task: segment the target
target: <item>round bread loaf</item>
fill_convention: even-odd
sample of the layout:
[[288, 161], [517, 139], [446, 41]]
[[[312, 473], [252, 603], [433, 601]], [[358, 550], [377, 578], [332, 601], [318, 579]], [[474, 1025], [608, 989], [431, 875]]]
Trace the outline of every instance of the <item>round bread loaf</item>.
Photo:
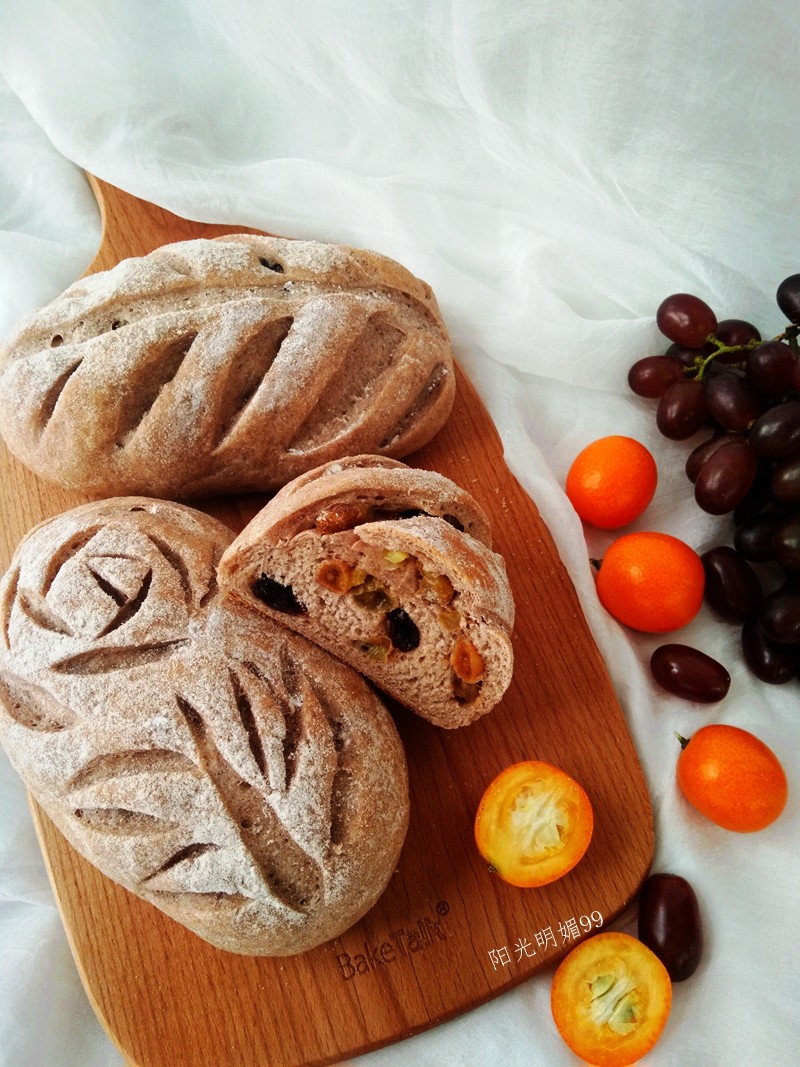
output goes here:
[[302, 952], [341, 934], [375, 903], [396, 867], [408, 824], [408, 786], [404, 752], [390, 715], [360, 676], [293, 632], [222, 601], [214, 568], [233, 535], [226, 527], [189, 507], [142, 498], [122, 498], [83, 506], [39, 525], [22, 542], [0, 587], [0, 740], [33, 796], [76, 849], [103, 872], [222, 950], [254, 955], [287, 955]]
[[0, 426], [9, 449], [39, 476], [95, 495], [140, 493], [172, 499], [273, 490], [305, 470], [356, 451], [404, 457], [430, 440], [450, 415], [456, 386], [449, 338], [430, 287], [388, 257], [339, 245], [241, 235], [174, 243], [79, 280], [54, 301], [19, 324], [0, 351]]
[[451, 728], [467, 725], [493, 709], [512, 680], [514, 603], [503, 558], [492, 550], [488, 517], [469, 494], [442, 475], [385, 459], [359, 455], [326, 465], [284, 486], [225, 551], [219, 567], [220, 586], [231, 599], [292, 627], [370, 678], [384, 691], [436, 725]]

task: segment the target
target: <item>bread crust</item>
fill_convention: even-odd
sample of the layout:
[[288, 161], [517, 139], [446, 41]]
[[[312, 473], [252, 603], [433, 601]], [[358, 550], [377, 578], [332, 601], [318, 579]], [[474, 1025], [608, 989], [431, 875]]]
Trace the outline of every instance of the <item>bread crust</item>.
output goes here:
[[447, 332], [431, 289], [399, 264], [379, 254], [338, 245], [239, 234], [228, 237], [177, 242], [78, 281], [55, 300], [20, 323], [0, 352], [0, 422], [8, 448], [39, 476], [95, 495], [142, 494], [188, 500], [207, 495], [274, 490], [299, 474], [336, 457], [362, 452], [403, 457], [428, 442], [450, 416], [455, 390], [453, 359]]
[[490, 548], [489, 520], [472, 496], [439, 474], [361, 456], [325, 466], [284, 487], [249, 524], [223, 554], [218, 571], [221, 588], [228, 597], [307, 636], [371, 679], [379, 688], [436, 725], [452, 729], [474, 721], [497, 705], [512, 679], [514, 603], [503, 559]]
[[233, 533], [207, 515], [179, 505], [139, 497], [88, 504], [39, 525], [22, 541], [0, 586], [0, 740], [33, 796], [75, 848], [107, 875], [221, 949], [252, 955], [292, 955], [338, 936], [371, 908], [394, 872], [408, 824], [408, 785], [404, 753], [392, 719], [370, 687], [358, 675], [295, 633], [222, 600], [216, 581], [216, 564]]

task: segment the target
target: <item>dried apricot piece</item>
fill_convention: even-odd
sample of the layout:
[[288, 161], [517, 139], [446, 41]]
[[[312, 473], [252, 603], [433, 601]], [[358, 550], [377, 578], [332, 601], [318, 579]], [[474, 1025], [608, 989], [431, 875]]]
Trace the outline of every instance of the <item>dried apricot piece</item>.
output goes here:
[[327, 534], [334, 533], [353, 528], [367, 521], [370, 511], [368, 505], [357, 503], [338, 503], [322, 509], [317, 515], [315, 521], [316, 528], [320, 533]]
[[632, 936], [621, 932], [603, 932], [583, 941], [567, 955], [556, 970], [551, 987], [551, 1009], [554, 1021], [563, 1039], [576, 1055], [597, 1067], [625, 1067], [638, 1061], [656, 1044], [664, 1029], [671, 1009], [672, 987], [666, 968], [645, 944]]
[[456, 642], [451, 652], [450, 659], [451, 667], [458, 678], [467, 683], [473, 683], [482, 678], [485, 672], [485, 665], [482, 657], [471, 640], [465, 637], [461, 637]]
[[562, 877], [580, 861], [588, 848], [593, 832], [593, 808], [583, 788], [563, 770], [542, 761], [522, 761], [506, 768], [490, 784], [484, 793], [475, 818], [474, 835], [479, 852], [504, 881], [519, 887], [535, 887], [548, 884]]
[[353, 578], [354, 571], [352, 566], [343, 560], [331, 559], [322, 563], [316, 573], [316, 582], [333, 593], [344, 594], [351, 589], [354, 583]]

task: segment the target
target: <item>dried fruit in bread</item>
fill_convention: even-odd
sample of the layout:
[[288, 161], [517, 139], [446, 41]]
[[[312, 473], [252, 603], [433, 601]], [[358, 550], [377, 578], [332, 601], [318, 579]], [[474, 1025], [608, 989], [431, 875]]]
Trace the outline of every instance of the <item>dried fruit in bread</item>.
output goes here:
[[510, 682], [513, 668], [512, 634], [514, 603], [503, 559], [492, 550], [488, 518], [473, 498], [450, 480], [433, 472], [414, 469], [396, 461], [361, 455], [326, 465], [285, 486], [241, 533], [223, 555], [219, 570], [220, 583], [227, 596], [297, 630], [373, 680], [381, 689], [432, 722], [447, 729], [467, 725], [497, 705]]

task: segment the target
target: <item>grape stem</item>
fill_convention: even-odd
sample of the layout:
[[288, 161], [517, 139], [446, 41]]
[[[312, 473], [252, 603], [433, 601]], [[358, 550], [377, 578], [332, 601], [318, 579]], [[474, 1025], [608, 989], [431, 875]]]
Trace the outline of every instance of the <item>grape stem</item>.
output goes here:
[[[697, 380], [703, 381], [706, 376], [708, 367], [719, 355], [730, 353], [740, 353], [747, 354], [763, 342], [756, 340], [739, 345], [729, 346], [719, 341], [714, 334], [709, 334], [706, 339], [706, 343], [711, 344], [715, 347], [714, 351], [702, 360], [699, 364], [696, 375]], [[744, 367], [744, 360], [731, 366]]]
[[[706, 338], [704, 343], [714, 345], [714, 351], [702, 359], [698, 358], [695, 363], [696, 372], [695, 376], [697, 380], [701, 381], [705, 379], [708, 367], [718, 356], [729, 353], [738, 353], [747, 354], [764, 342], [760, 340], [755, 340], [739, 345], [729, 346], [719, 341], [712, 332]], [[785, 331], [772, 339], [778, 342], [786, 340], [791, 348], [798, 352], [800, 348], [797, 337], [800, 333], [800, 326], [792, 325], [787, 327]], [[745, 364], [745, 359], [730, 365], [743, 370]]]
[[784, 333], [780, 335], [774, 340], [787, 340], [790, 347], [797, 351], [800, 347], [798, 344], [798, 333], [800, 333], [800, 327], [793, 325], [787, 327]]

